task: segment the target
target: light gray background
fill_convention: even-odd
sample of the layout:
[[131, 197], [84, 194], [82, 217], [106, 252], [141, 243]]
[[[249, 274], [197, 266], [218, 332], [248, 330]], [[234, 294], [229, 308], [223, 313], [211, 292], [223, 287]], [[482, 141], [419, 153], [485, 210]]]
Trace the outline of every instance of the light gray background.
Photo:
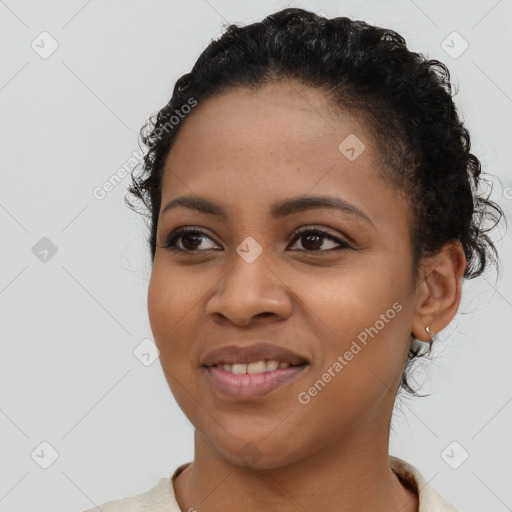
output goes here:
[[[146, 291], [151, 267], [144, 223], [122, 203], [129, 177], [99, 201], [92, 193], [128, 161], [137, 147], [137, 131], [146, 118], [167, 103], [176, 79], [189, 70], [204, 47], [229, 22], [250, 23], [287, 6], [301, 6], [328, 16], [345, 15], [399, 31], [412, 49], [447, 63], [459, 92], [456, 98], [472, 136], [472, 148], [486, 171], [495, 174], [493, 196], [512, 215], [511, 137], [512, 79], [510, 59], [512, 44], [512, 0], [446, 1], [228, 1], [224, 0], [162, 1], [45, 1], [0, 0], [0, 226], [1, 230], [0, 269], [0, 460], [0, 511], [81, 511], [111, 500], [144, 492], [193, 456], [193, 429], [172, 398], [158, 360], [146, 367], [133, 353], [137, 346], [151, 335], [146, 308]], [[435, 361], [419, 372], [419, 379], [429, 378], [423, 390], [433, 393], [429, 398], [402, 401], [394, 419], [390, 451], [415, 465], [441, 494], [464, 512], [512, 510], [511, 463], [512, 404], [510, 319], [512, 315], [511, 237], [508, 233], [499, 243], [504, 271], [498, 283], [492, 273], [466, 285], [459, 315], [440, 336]], [[467, 50], [454, 59], [440, 45], [455, 30], [470, 44]], [[59, 250], [44, 263], [32, 250], [44, 236]], [[39, 35], [46, 30], [60, 46], [45, 60], [30, 45], [51, 49], [51, 40]], [[458, 469], [450, 468], [464, 457], [464, 449], [470, 456]], [[52, 451], [47, 442], [59, 455], [52, 464]]]

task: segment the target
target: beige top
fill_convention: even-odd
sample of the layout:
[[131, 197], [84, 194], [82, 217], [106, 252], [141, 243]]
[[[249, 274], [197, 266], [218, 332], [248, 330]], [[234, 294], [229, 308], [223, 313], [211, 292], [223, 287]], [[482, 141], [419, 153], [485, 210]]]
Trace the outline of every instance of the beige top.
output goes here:
[[[178, 467], [170, 478], [163, 478], [151, 489], [147, 492], [129, 497], [108, 502], [99, 508], [104, 512], [189, 512], [181, 510], [175, 498], [173, 480], [191, 463], [185, 463]], [[432, 488], [428, 486], [426, 481], [417, 469], [408, 463], [396, 457], [389, 456], [389, 464], [391, 468], [405, 485], [418, 493], [419, 497], [419, 512], [459, 512], [447, 502]], [[92, 508], [83, 512], [96, 512], [98, 508]]]

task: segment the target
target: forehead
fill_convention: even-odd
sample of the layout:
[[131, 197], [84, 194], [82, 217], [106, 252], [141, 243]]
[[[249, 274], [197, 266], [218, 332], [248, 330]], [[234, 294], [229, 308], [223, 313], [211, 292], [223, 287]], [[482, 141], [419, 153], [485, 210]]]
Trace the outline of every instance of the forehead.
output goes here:
[[225, 201], [243, 206], [245, 199], [250, 198], [252, 202], [266, 198], [271, 202], [279, 198], [302, 195], [312, 192], [316, 194], [337, 194], [348, 197], [355, 203], [369, 203], [374, 210], [374, 215], [379, 215], [379, 209], [372, 198], [395, 200], [398, 196], [396, 191], [388, 188], [377, 172], [382, 162], [378, 151], [359, 118], [334, 109], [322, 91], [296, 82], [281, 82], [267, 85], [259, 89], [235, 88], [215, 97], [200, 101], [181, 127], [165, 165], [162, 186], [162, 205], [176, 196], [194, 194], [221, 197]]
[[[271, 83], [257, 89], [251, 89], [244, 87], [236, 87], [220, 95], [200, 101], [198, 105], [189, 115], [178, 133], [175, 143], [179, 150], [173, 149], [169, 159], [176, 159], [193, 147], [203, 150], [207, 148], [223, 157], [221, 149], [215, 151], [216, 145], [227, 146], [233, 149], [239, 148], [243, 154], [231, 153], [224, 157], [249, 156], [254, 152], [263, 149], [268, 153], [288, 156], [293, 160], [306, 151], [313, 157], [318, 157], [327, 149], [331, 155], [334, 150], [338, 154], [338, 146], [344, 137], [352, 133], [366, 142], [366, 157], [375, 150], [361, 123], [356, 117], [347, 112], [342, 113], [331, 104], [322, 91], [296, 82], [285, 81], [277, 83]], [[190, 160], [194, 155], [189, 153], [186, 157]], [[181, 147], [184, 138], [186, 147]]]

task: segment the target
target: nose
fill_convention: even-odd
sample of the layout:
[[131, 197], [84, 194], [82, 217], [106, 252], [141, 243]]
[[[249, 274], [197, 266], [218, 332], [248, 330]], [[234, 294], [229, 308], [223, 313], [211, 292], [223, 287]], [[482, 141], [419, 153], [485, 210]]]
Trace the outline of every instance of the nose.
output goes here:
[[269, 262], [262, 253], [254, 262], [249, 263], [235, 253], [233, 263], [217, 284], [214, 293], [208, 301], [206, 310], [214, 322], [224, 324], [229, 322], [241, 327], [246, 327], [254, 323], [283, 321], [291, 315], [293, 307], [289, 285], [279, 276], [277, 270], [269, 267]]

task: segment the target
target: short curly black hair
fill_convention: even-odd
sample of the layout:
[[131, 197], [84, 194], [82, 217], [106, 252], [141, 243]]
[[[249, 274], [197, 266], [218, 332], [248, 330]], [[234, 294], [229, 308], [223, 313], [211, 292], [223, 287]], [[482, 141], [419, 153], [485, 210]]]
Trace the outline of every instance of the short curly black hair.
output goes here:
[[[462, 121], [454, 104], [449, 70], [444, 64], [408, 50], [405, 39], [394, 31], [344, 17], [329, 19], [299, 8], [288, 8], [265, 17], [262, 21], [245, 26], [229, 25], [220, 38], [213, 40], [201, 54], [192, 69], [177, 80], [170, 100], [161, 110], [147, 120], [139, 132], [146, 149], [141, 171], [134, 170], [128, 192], [144, 204], [149, 223], [151, 256], [154, 261], [164, 164], [182, 124], [196, 103], [235, 87], [256, 88], [285, 79], [291, 79], [322, 90], [335, 107], [358, 117], [373, 138], [383, 158], [382, 177], [394, 184], [411, 204], [411, 241], [414, 277], [421, 258], [435, 254], [449, 242], [460, 240], [467, 262], [464, 278], [480, 276], [491, 261], [499, 264], [497, 251], [488, 233], [503, 217], [502, 209], [487, 196], [478, 193], [482, 179], [480, 162], [470, 151], [470, 136]], [[409, 385], [407, 375], [414, 358], [431, 353], [431, 341], [427, 350], [413, 338], [400, 385], [411, 394], [417, 394]], [[135, 210], [135, 205], [125, 199], [128, 205]]]

